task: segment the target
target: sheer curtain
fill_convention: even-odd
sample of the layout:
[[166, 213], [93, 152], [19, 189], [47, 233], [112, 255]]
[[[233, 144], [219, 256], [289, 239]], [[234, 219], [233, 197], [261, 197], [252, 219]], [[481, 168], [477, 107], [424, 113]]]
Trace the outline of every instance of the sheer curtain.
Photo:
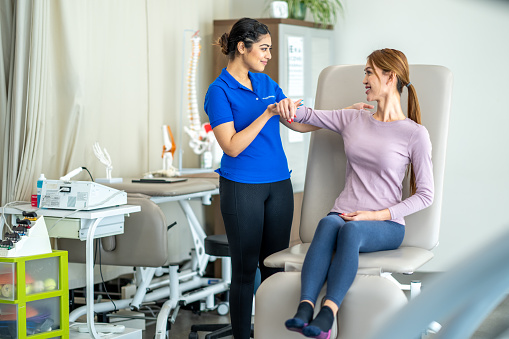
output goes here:
[[43, 172], [47, 178], [58, 178], [73, 168], [84, 166], [104, 170], [92, 154], [92, 143], [98, 141], [108, 149], [119, 168], [122, 164], [118, 160], [122, 157], [134, 159], [126, 167], [133, 166], [137, 172], [141, 172], [139, 150], [146, 150], [147, 117], [146, 2], [144, 1], [61, 1], [38, 0], [9, 2], [9, 6], [2, 5], [2, 75], [8, 69], [9, 75], [2, 76], [1, 110], [2, 134], [1, 154], [2, 158], [1, 174], [2, 204], [16, 200], [29, 200], [30, 194], [34, 193], [36, 179]]
[[[174, 132], [178, 129], [182, 90], [181, 85], [182, 66], [187, 69], [187, 58], [182, 60], [182, 36], [185, 29], [199, 30], [202, 38], [202, 52], [198, 68], [199, 99], [202, 103], [206, 89], [212, 80], [212, 41], [213, 19], [229, 17], [230, 0], [198, 0], [178, 1], [156, 0], [49, 0], [25, 1], [6, 0], [1, 5], [0, 104], [1, 205], [16, 200], [29, 200], [30, 194], [35, 194], [35, 181], [42, 172], [49, 179], [56, 179], [75, 168], [85, 166], [97, 177], [105, 177], [105, 168], [94, 156], [92, 146], [96, 140], [112, 156], [114, 177], [138, 177], [148, 171], [161, 169], [162, 125], [169, 124]], [[199, 164], [198, 158], [189, 150], [185, 156]], [[75, 180], [90, 180], [84, 171]]]
[[22, 129], [24, 134], [22, 144], [22, 151], [19, 163], [16, 183], [14, 191], [14, 199], [19, 200], [28, 200], [34, 188], [35, 179], [38, 175], [38, 170], [40, 167], [43, 151], [43, 146], [40, 141], [43, 139], [46, 131], [43, 124], [46, 114], [47, 91], [50, 84], [49, 81], [48, 58], [50, 47], [48, 43], [50, 17], [49, 12], [51, 0], [38, 0], [33, 2], [32, 21], [30, 45], [29, 52], [28, 83], [24, 95], [26, 98], [25, 123]]
[[0, 165], [0, 205], [3, 205], [1, 201], [5, 201], [4, 196], [4, 182], [6, 181], [4, 177], [4, 168], [7, 161], [7, 152], [5, 152], [6, 143], [8, 139], [7, 130], [7, 113], [10, 63], [10, 56], [13, 25], [13, 1], [4, 1], [0, 6]]
[[0, 171], [1, 175], [0, 185], [1, 189], [0, 204], [4, 204], [9, 201], [18, 200], [25, 198], [18, 194], [16, 185], [22, 181], [18, 175], [22, 160], [24, 147], [27, 102], [26, 89], [28, 85], [28, 76], [30, 40], [32, 1], [4, 1], [0, 9], [1, 20], [0, 27], [1, 48], [0, 59], [0, 78], [1, 82], [0, 87], [0, 130], [1, 134], [0, 149], [0, 157], [2, 164]]

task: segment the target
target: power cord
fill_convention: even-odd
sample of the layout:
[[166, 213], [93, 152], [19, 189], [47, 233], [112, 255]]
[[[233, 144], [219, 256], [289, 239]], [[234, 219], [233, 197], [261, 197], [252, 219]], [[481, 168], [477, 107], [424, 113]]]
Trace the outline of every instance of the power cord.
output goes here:
[[87, 171], [90, 177], [92, 182], [94, 182], [94, 180], [90, 172], [86, 167], [82, 167], [83, 169]]
[[[24, 204], [29, 203], [31, 202], [23, 201], [15, 201], [7, 203], [3, 207], [2, 205], [2, 209], [1, 216], [3, 220], [5, 225], [6, 225], [10, 232], [12, 232], [12, 229], [7, 220], [5, 217], [5, 208], [11, 205], [20, 204]], [[32, 212], [36, 212], [38, 211], [43, 207], [44, 203], [45, 197], [42, 197], [41, 202], [39, 205], [39, 207], [35, 210]], [[94, 182], [93, 176], [92, 175], [90, 171], [85, 167], [80, 167], [83, 169], [87, 171], [89, 175], [92, 182]], [[108, 201], [116, 195], [113, 195], [105, 201], [100, 203], [99, 204], [99, 205], [103, 203]], [[63, 192], [61, 188], [57, 193]], [[74, 213], [80, 210], [77, 210], [72, 213]], [[93, 206], [88, 206], [91, 207], [95, 207]]]
[[1, 215], [5, 225], [6, 225], [10, 232], [12, 232], [12, 229], [8, 222], [7, 218], [5, 216], [5, 208], [12, 205], [23, 204], [29, 203], [26, 201], [14, 201], [8, 203], [3, 206], [2, 205], [2, 210]]
[[[101, 251], [99, 248], [99, 269], [102, 282], [102, 285], [107, 296], [112, 303], [114, 307], [113, 313], [114, 312], [118, 311], [117, 310], [116, 304], [114, 302], [108, 292], [107, 289], [103, 275], [102, 270], [102, 260]], [[98, 249], [101, 245], [100, 239], [97, 239], [97, 247]]]

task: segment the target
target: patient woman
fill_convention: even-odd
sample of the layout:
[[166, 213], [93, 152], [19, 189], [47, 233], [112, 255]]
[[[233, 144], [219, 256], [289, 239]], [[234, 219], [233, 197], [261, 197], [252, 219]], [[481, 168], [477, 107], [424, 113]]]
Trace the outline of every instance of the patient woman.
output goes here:
[[[420, 124], [420, 110], [415, 88], [411, 85], [407, 60], [402, 52], [392, 49], [375, 50], [368, 56], [363, 83], [366, 89], [367, 101], [377, 101], [377, 109], [375, 113], [363, 110], [347, 109], [329, 111], [313, 109], [303, 106], [296, 111], [294, 129], [301, 129], [303, 123], [331, 130], [343, 135], [347, 164], [345, 187], [336, 200], [329, 214], [320, 220], [304, 262], [302, 271], [300, 304], [294, 317], [285, 322], [287, 329], [299, 332], [308, 337], [324, 339], [329, 338], [335, 315], [354, 279], [358, 268], [359, 253], [396, 249], [401, 245], [405, 232], [404, 217], [429, 206], [433, 200], [433, 180], [431, 154], [431, 144], [427, 129]], [[402, 183], [408, 167], [410, 171], [411, 196], [402, 201]], [[320, 291], [327, 280], [327, 289], [323, 304], [317, 316], [313, 319], [314, 308]], [[405, 87], [408, 91], [408, 119], [401, 109], [401, 93]], [[291, 118], [289, 110], [280, 109], [283, 119]]]

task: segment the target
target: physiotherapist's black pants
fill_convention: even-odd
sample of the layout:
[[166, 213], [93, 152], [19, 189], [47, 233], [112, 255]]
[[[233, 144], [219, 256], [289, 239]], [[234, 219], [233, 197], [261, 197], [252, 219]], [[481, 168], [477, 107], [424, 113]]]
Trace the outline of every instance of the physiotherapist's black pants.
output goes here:
[[290, 234], [294, 208], [293, 191], [290, 179], [274, 183], [254, 184], [239, 183], [220, 177], [220, 205], [228, 240], [232, 263], [232, 279], [230, 291], [230, 314], [234, 339], [248, 339], [250, 335], [253, 291], [256, 271], [259, 264], [262, 281], [271, 275], [282, 270], [264, 267], [263, 262], [266, 257], [289, 246]]

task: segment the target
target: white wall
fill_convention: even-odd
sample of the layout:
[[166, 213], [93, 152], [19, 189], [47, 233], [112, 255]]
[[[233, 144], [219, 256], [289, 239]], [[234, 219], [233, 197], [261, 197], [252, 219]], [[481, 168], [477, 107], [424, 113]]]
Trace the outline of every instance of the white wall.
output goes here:
[[[509, 46], [506, 42], [509, 32], [509, 3], [501, 1], [477, 0], [431, 0], [427, 1], [391, 0], [343, 0], [345, 7], [345, 16], [339, 19], [335, 29], [337, 43], [336, 64], [365, 64], [367, 54], [376, 49], [387, 47], [403, 50], [412, 64], [436, 64], [445, 66], [452, 70], [455, 78], [449, 136], [445, 181], [440, 244], [434, 251], [436, 257], [421, 270], [425, 271], [443, 271], [455, 262], [509, 228], [509, 214], [505, 213], [509, 206], [509, 152], [506, 148], [509, 144], [509, 111], [505, 104], [509, 89], [509, 69], [508, 64]], [[232, 13], [235, 17], [265, 15], [262, 5], [254, 6], [252, 0], [235, 1]]]
[[[209, 121], [203, 109], [204, 98], [209, 85], [213, 80], [212, 72], [213, 62], [213, 20], [226, 18], [230, 17], [230, 0], [198, 0], [178, 1], [152, 0], [149, 3], [149, 27], [150, 61], [153, 69], [161, 71], [151, 71], [150, 102], [150, 122], [149, 147], [150, 151], [149, 166], [151, 171], [162, 168], [161, 154], [162, 142], [162, 135], [159, 128], [163, 124], [170, 124], [177, 145], [181, 139], [183, 154], [183, 168], [200, 167], [199, 157], [188, 147], [189, 137], [183, 132], [180, 140], [178, 131], [181, 109], [183, 114], [182, 125], [188, 126], [187, 110], [188, 106], [187, 80], [191, 50], [191, 37], [195, 30], [199, 30], [201, 50], [198, 62], [196, 80], [198, 108], [202, 123]], [[177, 153], [173, 165], [178, 166]], [[184, 83], [182, 83], [182, 72], [184, 72]]]

